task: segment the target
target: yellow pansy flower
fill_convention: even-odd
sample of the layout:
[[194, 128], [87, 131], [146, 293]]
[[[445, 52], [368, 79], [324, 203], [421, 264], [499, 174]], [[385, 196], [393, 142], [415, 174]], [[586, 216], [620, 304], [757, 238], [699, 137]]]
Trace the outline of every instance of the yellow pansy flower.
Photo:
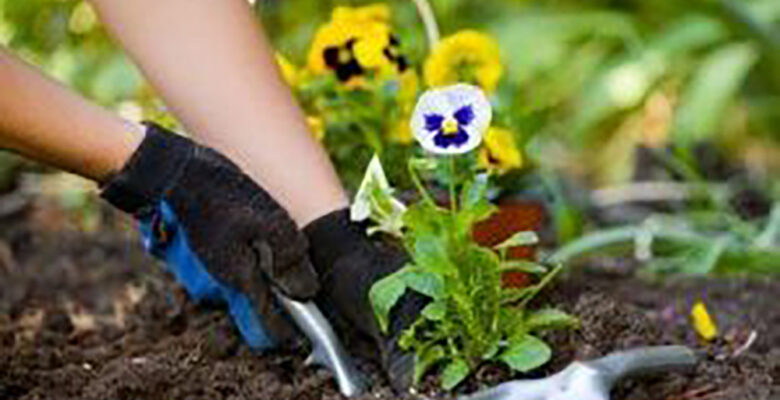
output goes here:
[[275, 55], [276, 60], [283, 78], [288, 85], [292, 87], [295, 87], [299, 81], [299, 72], [295, 65], [294, 65], [285, 57], [281, 54], [277, 52]]
[[718, 329], [716, 324], [710, 315], [704, 303], [700, 301], [697, 301], [692, 308], [691, 313], [691, 317], [694, 328], [701, 338], [708, 341], [715, 339], [718, 335]]
[[513, 132], [507, 129], [496, 127], [490, 127], [486, 133], [484, 139], [484, 143], [478, 155], [478, 162], [481, 167], [502, 174], [514, 169], [520, 169], [523, 165], [523, 158], [521, 153], [516, 144]]
[[475, 83], [487, 92], [494, 92], [503, 73], [498, 43], [490, 36], [483, 33], [471, 30], [463, 30], [443, 39], [436, 45], [424, 65], [424, 77], [427, 84], [432, 87], [443, 86], [461, 82]]
[[385, 53], [384, 50], [390, 46], [390, 38], [391, 36], [390, 27], [384, 24], [372, 23], [366, 25], [366, 31], [363, 31], [353, 47], [354, 56], [360, 66], [366, 69], [380, 69], [386, 66], [391, 66], [392, 62]]
[[382, 74], [404, 72], [408, 66], [406, 59], [399, 52], [399, 41], [392, 33], [389, 23], [389, 9], [384, 4], [358, 8], [340, 7], [334, 11], [330, 22], [322, 26], [316, 33], [309, 51], [307, 67], [314, 74], [333, 72], [341, 82], [347, 83], [370, 72]]

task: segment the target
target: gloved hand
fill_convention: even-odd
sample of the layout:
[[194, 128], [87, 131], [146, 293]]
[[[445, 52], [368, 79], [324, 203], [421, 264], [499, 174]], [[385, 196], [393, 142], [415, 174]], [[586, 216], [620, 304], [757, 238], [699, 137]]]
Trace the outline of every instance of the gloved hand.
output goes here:
[[349, 327], [372, 338], [379, 350], [379, 358], [392, 386], [399, 392], [406, 391], [412, 384], [414, 365], [413, 354], [403, 352], [398, 346], [398, 336], [414, 322], [428, 300], [419, 294], [407, 292], [391, 311], [388, 335], [383, 335], [376, 321], [369, 297], [369, 290], [376, 281], [402, 268], [409, 258], [401, 247], [392, 243], [369, 239], [366, 233], [366, 226], [350, 221], [349, 209], [332, 212], [314, 221], [303, 229], [309, 240], [311, 260], [319, 276], [322, 287], [319, 301], [333, 308]]
[[291, 298], [302, 300], [313, 298], [320, 287], [307, 255], [308, 242], [284, 209], [228, 159], [217, 152], [149, 123], [144, 140], [121, 171], [111, 178], [103, 187], [102, 197], [118, 208], [132, 214], [141, 221], [141, 229], [147, 250], [166, 261], [167, 268], [185, 288], [194, 300], [214, 300], [226, 303], [233, 320], [249, 346], [258, 349], [267, 349], [276, 345], [279, 339], [287, 338], [293, 330], [282, 314], [275, 312], [271, 284]]

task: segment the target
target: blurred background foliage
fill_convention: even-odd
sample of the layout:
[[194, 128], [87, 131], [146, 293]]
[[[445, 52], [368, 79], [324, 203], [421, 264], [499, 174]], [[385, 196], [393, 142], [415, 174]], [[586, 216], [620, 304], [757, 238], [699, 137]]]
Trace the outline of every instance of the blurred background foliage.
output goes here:
[[[643, 156], [649, 154], [677, 181], [699, 185], [704, 200], [688, 204], [683, 212], [714, 212], [730, 221], [756, 218], [757, 227], [769, 223], [769, 205], [754, 215], [741, 215], [710, 187], [711, 180], [759, 191], [765, 204], [779, 200], [780, 140], [780, 1], [774, 0], [478, 0], [430, 0], [443, 37], [470, 28], [492, 35], [499, 45], [505, 73], [493, 98], [500, 125], [511, 131], [524, 159], [523, 169], [500, 180], [503, 190], [513, 192], [528, 190], [530, 180], [545, 187], [559, 239], [570, 240], [588, 226], [580, 214], [582, 203], [569, 193], [571, 185], [593, 189], [614, 187], [635, 182], [638, 176], [658, 177]], [[151, 119], [176, 127], [176, 123], [136, 69], [110, 39], [91, 7], [81, 0], [0, 0], [0, 43], [86, 96], [132, 119]], [[362, 6], [378, 1], [286, 0], [257, 0], [252, 5], [279, 53], [296, 66], [305, 66], [311, 40], [336, 6]], [[421, 73], [429, 46], [414, 1], [385, 1], [392, 11], [392, 26], [401, 43], [400, 48], [412, 67]], [[352, 161], [339, 169], [352, 186], [377, 146], [360, 137], [351, 142], [341, 140], [327, 146], [333, 157]], [[0, 153], [0, 191], [10, 185], [8, 176], [20, 161], [9, 155]], [[711, 161], [711, 153], [740, 172], [722, 175]], [[328, 125], [327, 130], [338, 130], [338, 125]], [[375, 112], [381, 120], [386, 112]]]

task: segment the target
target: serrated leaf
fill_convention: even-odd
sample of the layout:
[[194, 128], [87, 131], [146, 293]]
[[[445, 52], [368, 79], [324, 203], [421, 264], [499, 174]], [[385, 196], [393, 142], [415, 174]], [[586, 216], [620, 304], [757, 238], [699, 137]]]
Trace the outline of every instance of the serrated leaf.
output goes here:
[[523, 272], [531, 274], [542, 274], [547, 273], [548, 269], [542, 265], [530, 261], [522, 260], [510, 260], [501, 263], [500, 268], [501, 272]]
[[531, 335], [526, 334], [510, 341], [510, 345], [502, 353], [499, 358], [511, 368], [520, 372], [528, 372], [542, 366], [550, 360], [552, 352], [548, 345], [541, 340]]
[[422, 271], [418, 269], [410, 270], [402, 275], [402, 278], [408, 287], [422, 294], [437, 300], [443, 298], [445, 295], [445, 287], [443, 279], [438, 275], [434, 273], [426, 271]]
[[431, 302], [422, 310], [421, 314], [427, 319], [433, 321], [438, 321], [443, 320], [446, 315], [447, 310], [447, 306], [446, 302]]
[[537, 234], [533, 231], [522, 231], [514, 234], [509, 238], [503, 242], [493, 247], [499, 249], [506, 249], [519, 246], [525, 246], [534, 245], [538, 243], [539, 239]]
[[405, 271], [401, 270], [382, 279], [375, 283], [371, 288], [369, 294], [369, 298], [373, 307], [376, 318], [382, 332], [387, 333], [389, 322], [389, 314], [391, 310], [407, 289], [405, 282], [400, 275]]
[[470, 373], [470, 368], [468, 364], [464, 359], [458, 358], [449, 363], [443, 371], [441, 375], [441, 381], [442, 387], [446, 390], [451, 390], [463, 381]]
[[548, 308], [534, 311], [527, 315], [525, 323], [528, 330], [533, 330], [557, 328], [573, 327], [578, 325], [579, 321], [577, 318], [562, 311], [556, 309]]
[[444, 348], [438, 345], [435, 345], [430, 347], [425, 348], [422, 352], [415, 355], [414, 379], [414, 383], [418, 384], [427, 371], [437, 363], [443, 360], [446, 356]]

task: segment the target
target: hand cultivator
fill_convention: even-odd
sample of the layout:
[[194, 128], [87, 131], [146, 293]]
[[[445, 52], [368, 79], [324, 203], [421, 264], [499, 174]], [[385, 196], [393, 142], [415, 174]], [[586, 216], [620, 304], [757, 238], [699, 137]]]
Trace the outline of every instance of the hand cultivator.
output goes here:
[[[459, 399], [464, 400], [609, 400], [609, 392], [616, 383], [624, 378], [691, 368], [697, 363], [697, 357], [693, 350], [684, 346], [659, 346], [640, 348], [612, 353], [604, 357], [584, 362], [576, 361], [560, 372], [544, 379], [511, 381]], [[328, 321], [314, 303], [300, 303], [285, 297], [277, 293], [278, 298], [299, 327], [311, 342], [313, 351], [307, 362], [324, 366], [332, 372], [342, 394], [348, 397], [353, 397], [363, 393], [367, 382], [354, 366]]]
[[691, 368], [697, 363], [697, 357], [692, 350], [684, 346], [660, 346], [658, 347], [647, 347], [613, 353], [598, 359], [582, 362], [576, 361], [560, 372], [547, 378], [535, 380], [518, 380], [505, 383], [493, 388], [465, 397], [459, 400], [609, 400], [610, 389], [620, 380], [628, 377]]

